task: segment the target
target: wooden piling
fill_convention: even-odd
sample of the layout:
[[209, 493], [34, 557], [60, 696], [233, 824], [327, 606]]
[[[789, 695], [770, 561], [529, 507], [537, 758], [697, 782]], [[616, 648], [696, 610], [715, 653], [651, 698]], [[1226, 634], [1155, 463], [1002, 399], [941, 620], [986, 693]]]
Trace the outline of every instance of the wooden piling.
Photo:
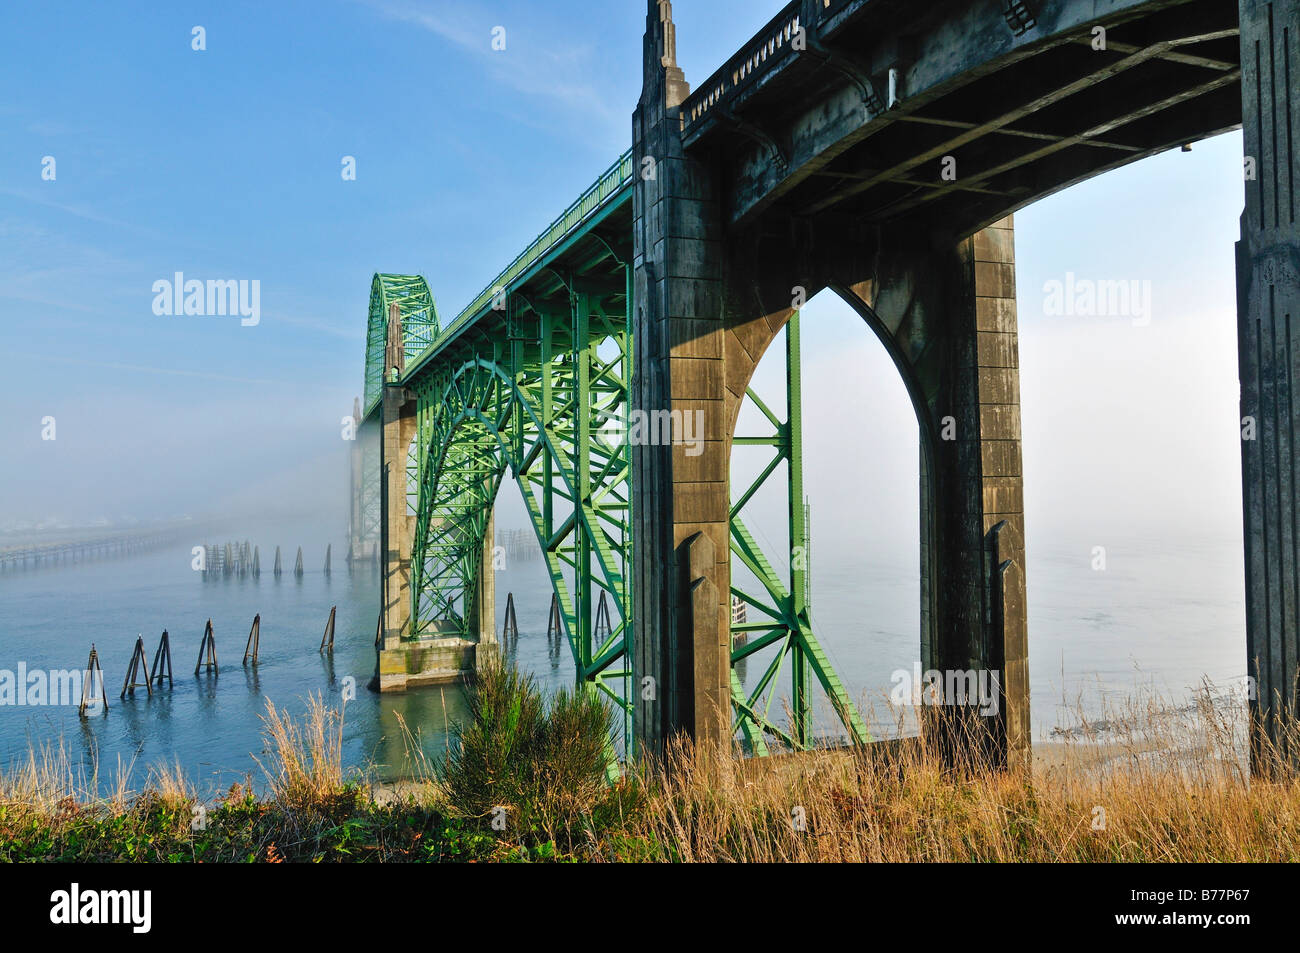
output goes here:
[[260, 613], [255, 615], [250, 631], [242, 664], [247, 665], [251, 657], [253, 665], [257, 666], [260, 643]]
[[334, 637], [336, 617], [336, 606], [332, 606], [325, 630], [322, 637], [320, 648], [321, 653], [333, 654], [334, 644]]
[[503, 641], [507, 639], [518, 639], [518, 630], [515, 606], [513, 600], [513, 593], [509, 592], [507, 598], [504, 620], [502, 637]]
[[603, 589], [600, 594], [594, 626], [593, 638], [599, 643], [608, 638], [612, 633], [612, 622], [607, 601], [607, 592]]
[[253, 554], [252, 575], [256, 578], [260, 577], [260, 554], [258, 546], [254, 546]]
[[304, 572], [303, 567], [303, 562], [302, 547], [299, 545], [297, 552], [294, 574], [296, 578], [301, 578]]
[[161, 688], [161, 680], [165, 672], [169, 688], [173, 686], [172, 665], [168, 630], [164, 630], [162, 634], [158, 648], [155, 654], [149, 680]]
[[[152, 697], [152, 687], [148, 671], [148, 665], [142, 635], [137, 638], [127, 670], [120, 698], [124, 699], [129, 692], [133, 697], [135, 688], [142, 684], [146, 687], [148, 695]], [[145, 675], [143, 683], [136, 680], [141, 674]]]
[[280, 548], [277, 544], [275, 552], [274, 565], [273, 574], [277, 578], [281, 577], [282, 572], [281, 553]]
[[552, 592], [552, 597], [548, 621], [548, 643], [553, 639], [560, 640], [563, 636], [563, 628], [557, 596]]
[[199, 675], [201, 669], [209, 671], [215, 675], [220, 673], [215, 648], [215, 640], [211, 618], [206, 625], [197, 663], [194, 672], [195, 676]]
[[324, 575], [329, 576], [331, 572], [331, 556], [332, 544], [327, 544], [327, 548], [325, 556], [324, 569]]
[[92, 707], [92, 700], [94, 693], [95, 679], [98, 675], [101, 697], [101, 703], [106, 715], [108, 708], [106, 693], [105, 675], [100, 664], [94, 644], [92, 643], [85, 676], [79, 710], [79, 716], [84, 718], [88, 708]]

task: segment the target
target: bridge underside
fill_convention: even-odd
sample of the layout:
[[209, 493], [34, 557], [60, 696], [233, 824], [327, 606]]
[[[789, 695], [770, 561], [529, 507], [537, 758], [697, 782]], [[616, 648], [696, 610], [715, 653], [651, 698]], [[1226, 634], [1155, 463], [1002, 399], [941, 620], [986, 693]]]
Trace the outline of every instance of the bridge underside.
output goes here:
[[[1300, 63], [1300, 0], [1045, 0], [1041, 1], [795, 0], [692, 95], [675, 63], [670, 4], [649, 0], [642, 98], [634, 118], [634, 148], [456, 319], [441, 326], [419, 280], [377, 275], [367, 356], [367, 413], [384, 419], [386, 648], [451, 637], [470, 646], [488, 640], [492, 503], [507, 475], [521, 490], [549, 569], [580, 682], [609, 695], [627, 715], [623, 742], [653, 756], [679, 731], [722, 746], [741, 733], [754, 749], [808, 744], [805, 697], [819, 685], [852, 740], [866, 733], [818, 648], [794, 551], [802, 533], [797, 398], [797, 312], [803, 300], [831, 288], [858, 312], [892, 355], [917, 412], [921, 446], [921, 662], [931, 669], [992, 674], [999, 687], [994, 714], [952, 694], [942, 699], [996, 763], [1023, 764], [1030, 749], [1013, 211], [1068, 185], [1169, 148], [1245, 125], [1249, 177], [1240, 261], [1243, 415], [1260, 418], [1261, 439], [1244, 445], [1251, 669], [1262, 659], [1259, 723], [1295, 709], [1299, 590], [1296, 534], [1290, 317], [1300, 299], [1300, 249], [1294, 221], [1297, 111], [1293, 63]], [[789, 553], [759, 553], [740, 513], [749, 492], [730, 483], [736, 422], [758, 361], [785, 330], [790, 414], [762, 438], [790, 480]], [[758, 712], [760, 697], [735, 674], [759, 644], [789, 662], [795, 723], [783, 729]], [[639, 438], [628, 422], [636, 414], [703, 423], [692, 440]], [[614, 611], [611, 630], [596, 632], [596, 597], [603, 591]], [[738, 566], [761, 586], [749, 591], [732, 576]], [[760, 616], [736, 621], [733, 596]]]
[[719, 170], [724, 221], [731, 227], [780, 221], [910, 229], [951, 243], [1053, 192], [1113, 168], [1241, 126], [1241, 59], [1236, 0], [1191, 0], [1109, 4], [1113, 12], [1101, 17], [1094, 2], [1035, 3], [1035, 29], [1018, 37], [1009, 25], [1004, 3], [851, 3], [813, 29], [806, 53], [789, 49], [749, 86], [740, 86], [690, 119], [717, 80], [710, 80], [681, 107], [687, 119], [682, 141], [688, 154]]

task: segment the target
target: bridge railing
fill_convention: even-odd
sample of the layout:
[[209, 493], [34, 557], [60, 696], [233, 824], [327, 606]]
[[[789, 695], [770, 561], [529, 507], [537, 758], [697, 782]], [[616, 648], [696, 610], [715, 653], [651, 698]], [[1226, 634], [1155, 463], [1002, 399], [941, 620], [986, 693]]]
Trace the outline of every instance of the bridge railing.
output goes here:
[[[633, 176], [633, 157], [630, 149], [622, 156], [559, 217], [544, 231], [463, 310], [442, 331], [439, 337], [469, 322], [486, 308], [493, 299], [548, 252], [577, 230], [608, 202]], [[439, 342], [434, 340], [409, 367], [417, 367], [421, 359]]]
[[681, 107], [681, 113], [687, 127], [703, 118], [714, 107], [733, 96], [736, 91], [754, 83], [781, 54], [789, 52], [791, 41], [800, 33], [802, 0], [795, 0], [789, 4], [688, 98]]

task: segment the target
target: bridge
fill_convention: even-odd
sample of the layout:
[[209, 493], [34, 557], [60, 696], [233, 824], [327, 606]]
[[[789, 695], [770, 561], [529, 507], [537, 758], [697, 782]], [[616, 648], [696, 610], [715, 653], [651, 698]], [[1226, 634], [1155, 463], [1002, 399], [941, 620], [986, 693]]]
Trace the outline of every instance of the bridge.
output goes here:
[[[671, 3], [650, 0], [644, 44], [644, 88], [633, 118], [633, 146], [458, 315], [444, 321], [423, 277], [376, 274], [371, 287], [363, 415], [375, 452], [360, 485], [377, 485], [383, 602], [378, 669], [383, 690], [467, 673], [495, 650], [491, 557], [493, 500], [507, 475], [520, 489], [557, 595], [579, 681], [622, 712], [622, 750], [655, 756], [677, 732], [712, 745], [740, 739], [754, 755], [812, 744], [814, 709], [828, 705], [849, 741], [869, 741], [862, 719], [820, 647], [807, 593], [800, 409], [799, 306], [826, 288], [843, 298], [886, 346], [911, 397], [920, 433], [921, 659], [926, 668], [996, 672], [1002, 704], [988, 717], [960, 698], [944, 699], [976, 724], [997, 762], [1023, 765], [1030, 751], [1024, 534], [1013, 212], [1051, 193], [1145, 157], [1244, 127], [1244, 210], [1238, 251], [1241, 414], [1258, 425], [1243, 445], [1248, 667], [1258, 678], [1253, 737], [1269, 739], [1295, 710], [1300, 611], [1291, 317], [1300, 305], [1300, 238], [1295, 221], [1300, 129], [1300, 0], [795, 0], [693, 91], [676, 60]], [[758, 484], [783, 479], [789, 501], [788, 552], [763, 552], [744, 519]], [[750, 388], [752, 371], [779, 337], [787, 372], [784, 416]], [[741, 445], [768, 447], [772, 460], [754, 487], [732, 487], [731, 449]], [[736, 433], [743, 401], [761, 410], [769, 432]], [[596, 633], [593, 613], [602, 592], [613, 609], [613, 631]], [[790, 699], [791, 716], [780, 724], [771, 707], [778, 690]], [[762, 676], [744, 686], [736, 668], [757, 662]]]

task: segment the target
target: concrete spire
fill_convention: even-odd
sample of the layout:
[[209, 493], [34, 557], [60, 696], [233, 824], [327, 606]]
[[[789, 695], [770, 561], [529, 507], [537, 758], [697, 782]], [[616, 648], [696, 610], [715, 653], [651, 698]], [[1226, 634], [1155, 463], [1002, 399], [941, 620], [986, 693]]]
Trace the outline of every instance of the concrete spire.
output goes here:
[[661, 62], [664, 67], [677, 67], [676, 56], [675, 25], [672, 19], [672, 7], [671, 0], [658, 0], [659, 12], [663, 39], [662, 43], [663, 49]]
[[651, 23], [657, 34], [659, 62], [664, 73], [665, 108], [676, 108], [690, 95], [690, 87], [676, 61], [676, 33], [672, 15], [672, 0], [649, 0], [649, 12]]

